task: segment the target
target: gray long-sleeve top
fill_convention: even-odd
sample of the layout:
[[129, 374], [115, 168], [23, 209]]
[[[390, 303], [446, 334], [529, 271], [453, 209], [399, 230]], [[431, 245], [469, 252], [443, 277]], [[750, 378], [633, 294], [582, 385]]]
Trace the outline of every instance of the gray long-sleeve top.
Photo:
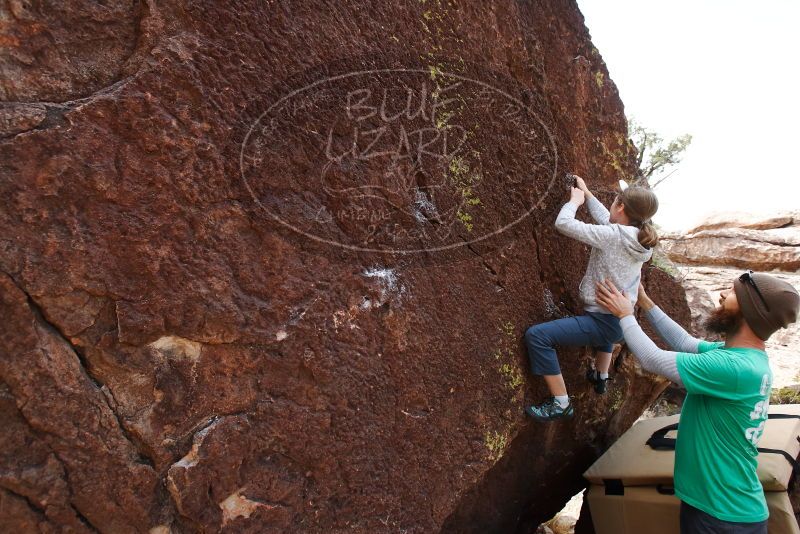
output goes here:
[[673, 350], [668, 351], [660, 349], [655, 344], [644, 332], [632, 314], [621, 319], [620, 323], [626, 343], [631, 352], [635, 355], [644, 369], [667, 378], [679, 385], [683, 386], [677, 367], [676, 352], [691, 353], [697, 353], [701, 340], [692, 336], [683, 328], [674, 321], [658, 307], [654, 306], [646, 314], [648, 320], [659, 335]]
[[580, 284], [579, 291], [586, 311], [605, 313], [610, 312], [596, 302], [595, 287], [597, 282], [607, 279], [622, 291], [626, 291], [633, 304], [636, 300], [636, 295], [641, 276], [641, 265], [650, 259], [652, 250], [641, 245], [638, 241], [639, 228], [618, 224], [611, 224], [609, 211], [592, 195], [585, 200], [591, 216], [597, 224], [587, 224], [575, 218], [578, 206], [571, 202], [567, 202], [560, 211], [555, 222], [556, 229], [562, 234], [592, 246], [586, 272]]

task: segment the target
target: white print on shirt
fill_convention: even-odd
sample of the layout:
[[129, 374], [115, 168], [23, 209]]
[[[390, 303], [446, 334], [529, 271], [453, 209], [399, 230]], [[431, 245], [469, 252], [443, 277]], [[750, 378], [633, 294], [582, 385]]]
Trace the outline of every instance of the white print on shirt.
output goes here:
[[[761, 420], [757, 427], [753, 427], [745, 429], [745, 438], [755, 446], [760, 439], [768, 416], [769, 402], [769, 398], [756, 402], [753, 410], [750, 414], [750, 420]], [[763, 374], [760, 390], [760, 395], [765, 395], [770, 387], [770, 379], [769, 374]]]
[[761, 395], [765, 395], [770, 385], [769, 375], [768, 374], [764, 374], [762, 378], [761, 388], [760, 389], [760, 393]]
[[768, 414], [769, 402], [769, 398], [758, 402], [755, 404], [754, 409], [750, 414], [750, 419], [755, 420], [764, 419]]
[[761, 423], [756, 427], [746, 429], [745, 436], [753, 445], [757, 445], [761, 437], [765, 425], [765, 421], [761, 421]]

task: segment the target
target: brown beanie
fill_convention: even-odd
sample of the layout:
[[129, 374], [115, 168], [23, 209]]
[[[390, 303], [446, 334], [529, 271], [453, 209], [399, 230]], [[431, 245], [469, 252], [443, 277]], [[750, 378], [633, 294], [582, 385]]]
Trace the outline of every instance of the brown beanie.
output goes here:
[[751, 277], [763, 297], [763, 302], [751, 283], [737, 278], [734, 282], [734, 290], [742, 313], [747, 323], [759, 338], [766, 341], [778, 328], [784, 328], [797, 320], [800, 307], [800, 295], [792, 285], [776, 277], [761, 273], [751, 273]]

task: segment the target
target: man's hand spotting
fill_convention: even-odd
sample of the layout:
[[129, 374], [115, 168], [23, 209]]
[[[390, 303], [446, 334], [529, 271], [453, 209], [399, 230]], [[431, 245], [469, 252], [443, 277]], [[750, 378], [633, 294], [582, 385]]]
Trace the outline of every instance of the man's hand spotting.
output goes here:
[[646, 293], [643, 284], [639, 283], [637, 303], [643, 311], [648, 311], [653, 308], [655, 304], [649, 297]]
[[634, 310], [632, 304], [625, 293], [621, 293], [613, 284], [612, 282], [607, 279], [596, 284], [596, 297], [597, 303], [605, 307], [614, 315], [620, 319], [628, 315], [632, 315]]

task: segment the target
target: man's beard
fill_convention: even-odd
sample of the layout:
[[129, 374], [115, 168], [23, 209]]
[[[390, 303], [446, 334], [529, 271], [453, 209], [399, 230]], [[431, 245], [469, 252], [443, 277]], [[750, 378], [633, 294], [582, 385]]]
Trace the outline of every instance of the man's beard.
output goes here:
[[744, 318], [740, 310], [732, 311], [726, 309], [722, 307], [717, 307], [711, 313], [705, 320], [703, 325], [707, 331], [712, 333], [721, 334], [727, 337], [731, 336], [737, 332], [743, 323]]

